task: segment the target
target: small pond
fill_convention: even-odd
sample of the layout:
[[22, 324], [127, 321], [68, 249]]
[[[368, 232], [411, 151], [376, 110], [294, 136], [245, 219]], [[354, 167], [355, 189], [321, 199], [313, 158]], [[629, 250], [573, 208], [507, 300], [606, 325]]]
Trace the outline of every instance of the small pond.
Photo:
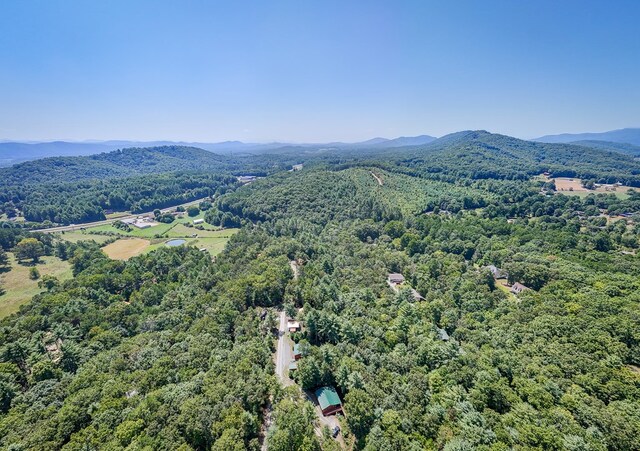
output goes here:
[[183, 239], [173, 239], [168, 241], [164, 244], [169, 247], [174, 247], [179, 246], [187, 242]]

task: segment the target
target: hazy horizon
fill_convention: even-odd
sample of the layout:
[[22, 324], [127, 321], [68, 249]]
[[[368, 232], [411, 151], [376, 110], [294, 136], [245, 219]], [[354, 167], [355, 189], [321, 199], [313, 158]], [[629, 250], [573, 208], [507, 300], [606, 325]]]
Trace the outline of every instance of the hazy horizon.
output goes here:
[[459, 130], [480, 129], [526, 139], [550, 134], [594, 132], [637, 126], [640, 118], [640, 86], [635, 79], [640, 67], [640, 36], [636, 29], [640, 4], [626, 0], [613, 4], [591, 1], [517, 3], [498, 1], [444, 4], [415, 1], [392, 2], [324, 2], [316, 5], [285, 0], [271, 3], [180, 3], [151, 1], [119, 2], [26, 1], [0, 4], [0, 57], [3, 63], [0, 73], [0, 139], [9, 141], [102, 140], [216, 142], [235, 140], [254, 143], [281, 141], [298, 143], [357, 142], [380, 136], [389, 138], [427, 134], [439, 137]]
[[[255, 140], [249, 141], [238, 139], [207, 140], [181, 139], [168, 139], [160, 138], [144, 140], [120, 138], [98, 139], [84, 139], [62, 138], [42, 139], [38, 140], [28, 139], [10, 139], [0, 138], [0, 143], [5, 142], [10, 142], [30, 144], [57, 142], [82, 143], [87, 144], [94, 143], [98, 144], [101, 143], [117, 141], [146, 143], [144, 142], [164, 142], [187, 143], [202, 143], [213, 144], [229, 142], [241, 142], [245, 144], [270, 144], [274, 143], [293, 144], [327, 144], [340, 142], [346, 144], [356, 144], [368, 140], [381, 138], [390, 140], [399, 138], [423, 136], [427, 135], [436, 138], [440, 138], [449, 134], [464, 131], [471, 131], [475, 129], [464, 128], [440, 135], [436, 135], [432, 133], [419, 133], [415, 135], [383, 136], [376, 135], [353, 141], [342, 141], [335, 139], [331, 139], [324, 141], [296, 141], [284, 139], [278, 140]], [[602, 133], [626, 129], [640, 129], [640, 127], [625, 127], [608, 130], [596, 130], [572, 131], [556, 133], [544, 133], [539, 135], [527, 137], [509, 135], [506, 133], [490, 130], [484, 130], [490, 133], [511, 136], [519, 139], [528, 140], [532, 140], [540, 137], [552, 135], [562, 135]]]

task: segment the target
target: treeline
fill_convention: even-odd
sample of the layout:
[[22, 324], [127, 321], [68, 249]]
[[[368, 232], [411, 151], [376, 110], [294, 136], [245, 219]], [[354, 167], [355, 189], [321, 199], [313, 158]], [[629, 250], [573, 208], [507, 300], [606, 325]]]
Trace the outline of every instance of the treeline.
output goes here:
[[180, 172], [104, 180], [94, 180], [71, 183], [54, 183], [17, 187], [0, 193], [0, 202], [7, 202], [13, 207], [21, 210], [26, 220], [36, 222], [49, 221], [53, 223], [64, 224], [86, 222], [105, 219], [105, 210], [141, 213], [176, 205], [207, 197], [218, 196], [234, 189], [239, 185], [235, 177], [221, 174]]

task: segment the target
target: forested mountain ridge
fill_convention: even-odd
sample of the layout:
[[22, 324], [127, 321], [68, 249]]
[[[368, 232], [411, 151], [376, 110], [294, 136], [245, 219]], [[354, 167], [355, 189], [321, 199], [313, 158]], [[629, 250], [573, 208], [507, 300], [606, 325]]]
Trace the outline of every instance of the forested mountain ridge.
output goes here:
[[424, 146], [404, 148], [388, 154], [388, 158], [395, 161], [397, 165], [415, 168], [420, 172], [439, 174], [444, 177], [481, 179], [486, 178], [509, 179], [527, 179], [534, 175], [549, 171], [552, 176], [560, 176], [590, 178], [609, 183], [620, 182], [634, 186], [640, 186], [640, 163], [630, 156], [601, 149], [567, 144], [554, 144], [526, 141], [503, 135], [494, 134], [484, 131], [464, 131], [445, 136]]
[[[267, 175], [291, 168], [293, 164], [303, 163], [309, 166], [326, 167], [375, 166], [388, 171], [455, 184], [463, 180], [528, 180], [544, 171], [553, 176], [577, 177], [603, 183], [619, 183], [640, 187], [640, 163], [631, 156], [604, 149], [573, 145], [537, 143], [481, 131], [466, 131], [449, 135], [424, 145], [391, 148], [371, 147], [347, 149], [333, 148], [285, 147], [260, 154], [234, 157], [219, 155], [197, 148], [172, 146], [128, 149], [84, 157], [51, 158], [29, 162], [0, 170], [0, 211], [11, 212], [16, 209], [31, 221], [41, 222], [46, 220], [58, 223], [84, 222], [103, 218], [105, 209], [131, 208], [135, 204], [170, 206], [168, 200], [193, 199], [191, 195], [181, 196], [180, 191], [186, 173], [200, 172], [199, 177], [206, 177], [206, 173]], [[108, 201], [110, 188], [104, 185], [114, 184], [112, 191], [127, 183], [135, 193], [137, 185], [142, 194], [126, 202]], [[154, 174], [165, 174], [155, 181], [170, 190], [171, 194], [143, 194], [149, 191], [145, 186]], [[109, 182], [109, 179], [132, 178], [129, 182]], [[209, 192], [215, 192], [219, 186], [211, 184]], [[171, 182], [169, 173], [175, 174], [176, 182]], [[138, 183], [134, 179], [147, 176]]]
[[347, 148], [357, 148], [374, 146], [387, 148], [423, 144], [437, 139], [428, 135], [410, 137], [400, 137], [392, 139], [380, 138], [354, 143], [337, 142], [325, 143], [305, 143], [295, 144], [284, 142], [254, 143], [247, 143], [239, 141], [228, 141], [212, 143], [198, 142], [154, 141], [145, 142], [118, 140], [89, 142], [70, 142], [60, 141], [32, 143], [28, 142], [0, 142], [0, 167], [13, 165], [26, 161], [51, 157], [77, 156], [98, 154], [128, 148], [152, 148], [172, 146], [176, 147], [195, 147], [219, 154], [232, 155], [245, 155], [258, 154], [285, 147], [315, 148], [322, 147]]
[[640, 156], [640, 146], [626, 143], [620, 143], [607, 141], [589, 140], [579, 141], [569, 143], [572, 144], [600, 149], [617, 152], [630, 155], [636, 157]]
[[190, 171], [207, 169], [212, 170], [226, 170], [234, 166], [233, 160], [201, 149], [190, 147], [166, 146], [151, 148], [135, 148], [123, 149], [110, 152], [87, 156], [65, 157], [55, 157], [21, 163], [12, 167], [0, 169], [0, 176], [4, 186], [22, 183], [38, 183], [54, 181], [70, 181], [86, 179], [99, 179], [184, 170]]
[[568, 133], [556, 135], [547, 135], [534, 139], [534, 141], [548, 142], [565, 143], [586, 140], [608, 141], [620, 143], [626, 143], [634, 145], [640, 145], [640, 128], [625, 128], [623, 129], [613, 130], [605, 132], [595, 133]]

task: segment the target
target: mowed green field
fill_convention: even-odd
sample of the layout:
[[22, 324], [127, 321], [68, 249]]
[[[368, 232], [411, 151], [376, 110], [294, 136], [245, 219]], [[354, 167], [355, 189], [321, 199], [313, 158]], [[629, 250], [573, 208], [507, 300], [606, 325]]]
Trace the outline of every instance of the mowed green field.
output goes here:
[[[12, 253], [8, 253], [10, 258], [11, 268], [8, 272], [0, 273], [0, 278], [6, 293], [0, 296], [0, 318], [7, 316], [17, 311], [21, 305], [31, 300], [32, 297], [44, 290], [38, 287], [38, 281], [30, 279], [29, 274], [31, 266], [18, 264]], [[72, 278], [72, 271], [69, 263], [52, 256], [46, 256], [41, 258], [41, 262], [36, 265], [36, 267], [42, 276], [47, 275], [55, 276], [61, 281]]]
[[101, 244], [110, 239], [111, 237], [104, 235], [90, 234], [83, 231], [75, 231], [71, 232], [66, 232], [56, 233], [55, 236], [66, 241], [75, 243], [80, 241], [84, 241], [93, 240], [99, 244]]
[[[118, 249], [118, 254], [113, 257], [119, 258], [126, 254], [126, 258], [141, 253], [147, 253], [166, 245], [167, 240], [177, 238], [186, 239], [185, 245], [192, 245], [201, 249], [205, 249], [213, 255], [220, 253], [230, 237], [237, 233], [238, 229], [220, 229], [207, 223], [199, 224], [205, 229], [201, 230], [186, 224], [192, 224], [195, 219], [203, 218], [205, 213], [201, 213], [194, 217], [185, 216], [177, 219], [171, 224], [160, 223], [155, 226], [145, 229], [138, 229], [134, 227], [129, 232], [121, 230], [111, 225], [105, 225], [88, 228], [84, 230], [57, 234], [61, 238], [68, 241], [75, 242], [86, 240], [94, 240], [99, 243], [103, 243], [113, 237], [101, 233], [108, 233], [123, 237], [108, 246]], [[138, 246], [140, 240], [132, 240], [127, 238], [139, 238], [146, 239], [151, 243], [143, 249], [137, 248], [130, 253], [126, 250], [127, 245]]]
[[[192, 245], [201, 249], [205, 249], [213, 255], [216, 255], [222, 251], [227, 242], [233, 235], [237, 233], [239, 229], [227, 229], [211, 231], [187, 228], [183, 226], [187, 233], [182, 228], [178, 227], [171, 230], [168, 238], [158, 240], [154, 239], [152, 244], [143, 251], [147, 253], [166, 245], [166, 241], [170, 239], [181, 238], [186, 241], [185, 245]], [[197, 234], [197, 237], [193, 237], [192, 234]]]
[[[148, 238], [153, 238], [159, 236], [176, 236], [172, 233], [188, 233], [184, 230], [193, 230], [188, 234], [190, 235], [201, 231], [194, 228], [189, 228], [184, 224], [193, 224], [194, 219], [204, 219], [204, 214], [202, 211], [199, 215], [192, 217], [185, 216], [180, 218], [176, 218], [171, 224], [161, 223], [155, 226], [144, 229], [139, 229], [133, 226], [129, 232], [121, 230], [110, 224], [87, 228], [83, 231], [88, 234], [94, 232], [106, 232], [129, 237]], [[205, 223], [199, 224], [207, 230], [217, 230], [217, 227]], [[177, 228], [177, 232], [172, 231]]]

